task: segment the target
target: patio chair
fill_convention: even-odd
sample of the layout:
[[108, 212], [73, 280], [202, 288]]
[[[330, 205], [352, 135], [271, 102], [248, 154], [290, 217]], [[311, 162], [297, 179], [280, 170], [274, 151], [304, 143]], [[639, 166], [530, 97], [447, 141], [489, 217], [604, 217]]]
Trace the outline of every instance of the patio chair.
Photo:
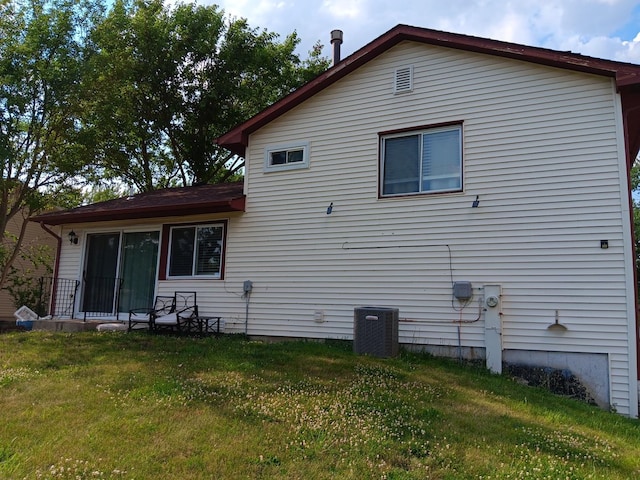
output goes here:
[[157, 318], [160, 318], [175, 312], [175, 296], [156, 296], [153, 307], [131, 309], [129, 312], [129, 318], [128, 331], [131, 331], [137, 324], [147, 324], [149, 331], [154, 331], [154, 324]]
[[200, 330], [198, 315], [198, 308], [196, 300], [196, 292], [176, 291], [174, 296], [175, 300], [175, 309], [170, 314], [158, 317], [154, 321], [153, 327], [156, 332], [167, 331], [181, 333], [192, 333]]

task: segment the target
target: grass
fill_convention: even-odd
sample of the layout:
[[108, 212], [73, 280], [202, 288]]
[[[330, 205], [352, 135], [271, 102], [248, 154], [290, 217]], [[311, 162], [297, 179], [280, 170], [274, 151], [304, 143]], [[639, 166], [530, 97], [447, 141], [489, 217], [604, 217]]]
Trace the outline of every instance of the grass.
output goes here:
[[200, 339], [115, 333], [30, 333], [0, 334], [0, 478], [5, 479], [497, 479], [627, 479], [640, 477], [640, 422], [517, 383], [475, 367], [407, 352], [392, 360], [353, 355], [347, 343], [301, 342], [266, 344], [233, 337]]

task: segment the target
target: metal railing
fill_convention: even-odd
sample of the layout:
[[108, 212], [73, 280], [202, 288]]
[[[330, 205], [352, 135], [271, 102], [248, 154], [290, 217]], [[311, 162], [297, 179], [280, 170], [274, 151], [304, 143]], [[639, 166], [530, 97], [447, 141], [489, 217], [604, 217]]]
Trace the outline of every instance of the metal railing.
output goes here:
[[73, 318], [75, 313], [75, 302], [77, 292], [80, 282], [74, 279], [70, 279], [55, 277], [41, 277], [38, 281], [36, 296], [36, 303], [32, 308], [39, 316], [43, 317], [49, 315], [53, 317], [66, 317]]
[[90, 317], [101, 317], [114, 315], [118, 315], [119, 309], [120, 291], [122, 284], [122, 279], [118, 277], [84, 277], [82, 290], [83, 294], [81, 309], [84, 313], [84, 320]]

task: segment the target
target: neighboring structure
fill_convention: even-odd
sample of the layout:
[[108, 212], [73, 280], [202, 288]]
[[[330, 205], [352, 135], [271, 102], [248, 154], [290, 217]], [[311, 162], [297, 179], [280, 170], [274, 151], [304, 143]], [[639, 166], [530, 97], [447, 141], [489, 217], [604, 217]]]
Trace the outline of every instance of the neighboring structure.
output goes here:
[[[51, 269], [53, 269], [53, 263], [55, 258], [57, 247], [57, 240], [35, 223], [27, 223], [25, 234], [22, 244], [22, 251], [38, 246], [46, 246], [51, 256]], [[14, 304], [14, 300], [6, 289], [0, 289], [0, 320], [15, 320], [14, 313], [17, 309]], [[18, 214], [9, 221], [7, 231], [12, 235], [18, 236], [24, 219], [21, 214]], [[13, 264], [16, 268], [23, 271], [26, 269], [33, 270], [34, 266], [18, 257]], [[34, 278], [48, 274], [43, 267], [33, 272]]]
[[[124, 280], [119, 309], [177, 290], [197, 290], [200, 313], [222, 315], [228, 330], [256, 336], [353, 339], [355, 308], [371, 305], [399, 309], [399, 343], [443, 355], [486, 358], [488, 368], [500, 373], [503, 366], [550, 367], [574, 373], [598, 403], [635, 418], [638, 414], [637, 322], [628, 170], [640, 144], [640, 67], [572, 54], [400, 25], [340, 62], [319, 77], [218, 139], [218, 143], [246, 159], [245, 185], [195, 187], [150, 193], [36, 218], [59, 228], [63, 238], [73, 229], [80, 237], [78, 245], [65, 241], [57, 276], [80, 279], [106, 272]], [[99, 309], [91, 286], [84, 286], [76, 310]], [[130, 271], [146, 279], [125, 280]]]

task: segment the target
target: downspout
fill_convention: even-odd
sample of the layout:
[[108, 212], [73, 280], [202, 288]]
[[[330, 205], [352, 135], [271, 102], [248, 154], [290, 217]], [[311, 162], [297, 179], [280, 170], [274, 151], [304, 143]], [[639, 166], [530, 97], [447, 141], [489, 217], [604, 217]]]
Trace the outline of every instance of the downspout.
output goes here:
[[243, 284], [243, 295], [241, 296], [245, 298], [245, 335], [248, 335], [248, 328], [249, 310], [250, 298], [253, 286], [253, 282], [250, 280], [246, 280]]
[[54, 265], [54, 271], [52, 287], [51, 301], [49, 310], [48, 314], [52, 314], [55, 310], [56, 305], [55, 304], [57, 296], [57, 287], [59, 266], [61, 250], [62, 241], [61, 237], [46, 226], [44, 222], [40, 222], [41, 228], [54, 237], [57, 241], [56, 257]]

